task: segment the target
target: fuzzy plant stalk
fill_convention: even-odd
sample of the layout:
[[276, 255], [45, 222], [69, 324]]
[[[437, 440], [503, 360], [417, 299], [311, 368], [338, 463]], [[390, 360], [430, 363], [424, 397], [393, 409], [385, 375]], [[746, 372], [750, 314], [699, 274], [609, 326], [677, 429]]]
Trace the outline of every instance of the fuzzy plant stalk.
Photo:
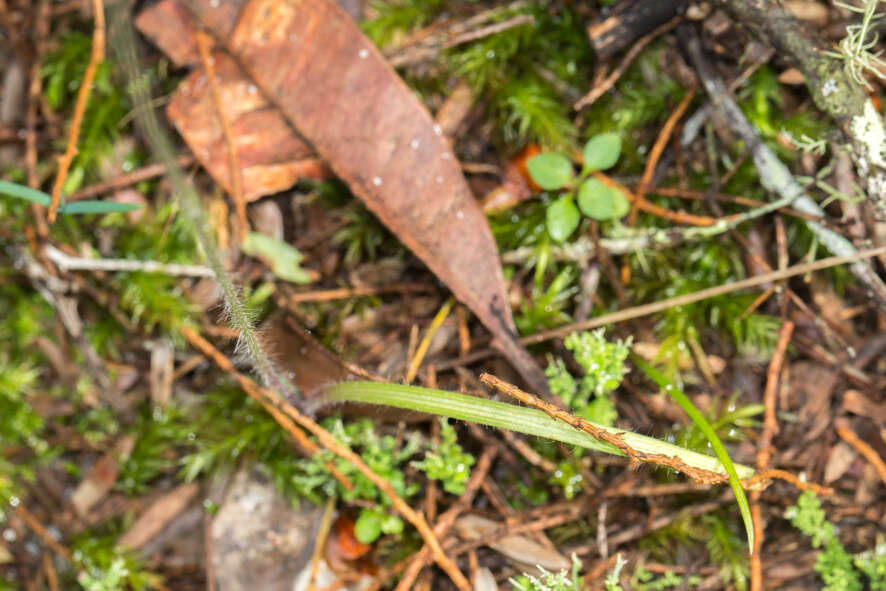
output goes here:
[[150, 95], [150, 76], [139, 69], [133, 28], [131, 18], [132, 0], [113, 0], [109, 5], [111, 16], [111, 46], [126, 76], [129, 91], [135, 104], [136, 121], [155, 155], [163, 163], [182, 212], [190, 224], [198, 245], [221, 287], [230, 324], [239, 334], [238, 348], [245, 351], [257, 372], [266, 383], [276, 391], [294, 400], [297, 396], [297, 390], [275, 367], [262, 346], [253, 324], [254, 320], [223, 264], [220, 251], [207, 221], [207, 216], [198, 196], [177, 164], [172, 143], [151, 106]]
[[[336, 403], [355, 402], [387, 406], [432, 414], [541, 437], [597, 451], [618, 455], [624, 455], [612, 445], [599, 441], [592, 436], [550, 416], [539, 410], [463, 394], [414, 386], [376, 382], [350, 381], [332, 385], [320, 396], [311, 400], [318, 406]], [[727, 477], [727, 472], [718, 459], [656, 439], [621, 429], [592, 423], [596, 427], [618, 436], [633, 449], [644, 454], [657, 454], [682, 460], [688, 466]], [[738, 477], [744, 479], [754, 475], [754, 469], [740, 464], [735, 464]]]

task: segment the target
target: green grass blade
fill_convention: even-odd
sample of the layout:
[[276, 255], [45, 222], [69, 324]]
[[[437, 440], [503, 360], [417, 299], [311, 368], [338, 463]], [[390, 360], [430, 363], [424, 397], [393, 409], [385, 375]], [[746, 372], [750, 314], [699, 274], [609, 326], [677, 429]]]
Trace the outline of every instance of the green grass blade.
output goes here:
[[754, 537], [753, 523], [748, 502], [735, 466], [731, 460], [725, 447], [711, 425], [691, 401], [687, 395], [678, 389], [657, 370], [633, 353], [631, 358], [639, 368], [664, 391], [668, 393], [679, 405], [699, 428], [710, 443], [716, 455], [729, 477], [729, 483], [734, 493], [746, 529], [749, 551], [753, 553]]
[[19, 184], [0, 180], [0, 193], [19, 198], [45, 206], [49, 206], [51, 199], [50, 195], [41, 191]]
[[60, 214], [99, 214], [119, 212], [127, 212], [141, 209], [141, 205], [129, 203], [122, 203], [111, 201], [94, 201], [78, 201], [64, 204], [58, 210]]
[[[552, 418], [540, 410], [453, 392], [406, 385], [375, 382], [352, 381], [339, 383], [329, 387], [318, 399], [318, 403], [359, 402], [408, 409], [542, 437], [598, 451], [619, 455], [624, 455], [613, 446], [599, 441], [586, 432], [575, 429], [566, 423]], [[595, 424], [599, 428], [621, 436], [624, 442], [637, 451], [649, 454], [661, 454], [671, 457], [678, 457], [689, 466], [725, 474], [723, 467], [717, 458], [696, 452], [650, 437], [624, 430]], [[755, 471], [750, 467], [737, 465], [743, 477], [750, 477]]]

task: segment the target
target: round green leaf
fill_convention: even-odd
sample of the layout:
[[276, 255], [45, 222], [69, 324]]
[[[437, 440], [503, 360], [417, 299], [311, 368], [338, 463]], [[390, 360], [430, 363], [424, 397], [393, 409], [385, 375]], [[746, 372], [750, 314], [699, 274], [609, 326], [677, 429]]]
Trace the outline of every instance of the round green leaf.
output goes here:
[[530, 158], [527, 162], [527, 167], [530, 175], [536, 184], [546, 190], [556, 190], [568, 186], [572, 181], [574, 173], [571, 162], [562, 155], [554, 153], [543, 153]]
[[559, 242], [563, 242], [572, 234], [578, 225], [580, 220], [580, 214], [571, 197], [572, 196], [565, 195], [549, 205], [546, 211], [546, 222], [548, 231], [552, 238]]
[[382, 520], [381, 527], [382, 531], [386, 534], [394, 534], [394, 535], [402, 533], [404, 528], [404, 524], [401, 518], [396, 515], [386, 514]]
[[374, 542], [381, 534], [381, 523], [378, 516], [375, 512], [364, 509], [359, 516], [354, 525], [354, 529], [355, 537], [362, 543], [369, 544]]
[[612, 133], [604, 133], [592, 137], [586, 144], [583, 151], [584, 161], [584, 170], [589, 172], [608, 169], [616, 163], [620, 155], [622, 141], [619, 135]]
[[582, 212], [589, 217], [598, 220], [620, 219], [630, 211], [630, 203], [621, 191], [611, 188], [595, 178], [587, 179], [579, 188], [578, 195], [578, 202]]

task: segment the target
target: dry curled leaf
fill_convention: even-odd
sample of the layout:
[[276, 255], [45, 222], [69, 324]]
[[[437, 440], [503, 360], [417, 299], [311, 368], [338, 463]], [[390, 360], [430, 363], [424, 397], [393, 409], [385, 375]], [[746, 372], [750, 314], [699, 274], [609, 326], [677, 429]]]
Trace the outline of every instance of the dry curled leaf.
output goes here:
[[[219, 45], [243, 70], [256, 90], [292, 128], [366, 204], [482, 321], [494, 335], [496, 344], [534, 389], [546, 394], [548, 385], [538, 365], [518, 341], [507, 299], [497, 248], [486, 220], [469, 189], [448, 139], [421, 103], [347, 14], [333, 0], [317, 0], [280, 3], [272, 0], [235, 1], [221, 4], [207, 0], [181, 0], [200, 26], [211, 32]], [[225, 68], [223, 60], [218, 60], [218, 68]]]

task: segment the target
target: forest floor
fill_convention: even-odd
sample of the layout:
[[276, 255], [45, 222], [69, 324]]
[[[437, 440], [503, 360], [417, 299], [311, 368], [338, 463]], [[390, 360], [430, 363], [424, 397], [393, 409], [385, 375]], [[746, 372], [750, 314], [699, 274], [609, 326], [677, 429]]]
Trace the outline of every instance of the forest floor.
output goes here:
[[7, 46], [0, 68], [0, 589], [437, 589], [526, 591], [696, 589], [886, 589], [886, 242], [886, 133], [880, 113], [886, 66], [879, 58], [882, 9], [878, 0], [830, 1], [536, 0], [486, 3], [469, 0], [158, 0], [0, 1], [0, 31]]

